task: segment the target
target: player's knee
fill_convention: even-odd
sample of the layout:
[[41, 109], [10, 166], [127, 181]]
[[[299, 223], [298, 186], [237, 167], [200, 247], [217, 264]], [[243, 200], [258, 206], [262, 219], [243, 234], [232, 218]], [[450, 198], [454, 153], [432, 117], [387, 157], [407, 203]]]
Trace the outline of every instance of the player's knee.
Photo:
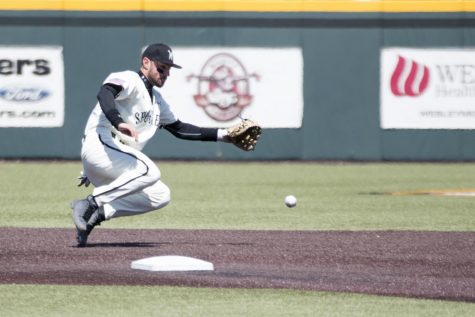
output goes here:
[[152, 184], [157, 182], [160, 180], [161, 174], [160, 170], [155, 166], [149, 166], [146, 176], [148, 179], [150, 184]]
[[151, 202], [154, 209], [160, 209], [164, 207], [170, 203], [171, 199], [171, 192], [169, 188], [164, 184], [160, 182], [160, 190], [155, 191], [152, 195], [150, 195]]

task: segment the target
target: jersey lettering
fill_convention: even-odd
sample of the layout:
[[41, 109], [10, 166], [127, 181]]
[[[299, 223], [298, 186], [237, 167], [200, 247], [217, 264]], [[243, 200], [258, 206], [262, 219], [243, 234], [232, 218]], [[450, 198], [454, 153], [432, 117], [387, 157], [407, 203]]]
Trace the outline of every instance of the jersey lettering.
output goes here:
[[135, 113], [136, 125], [143, 123], [151, 125], [159, 126], [160, 115], [153, 115], [153, 111], [147, 111], [145, 112], [137, 112]]

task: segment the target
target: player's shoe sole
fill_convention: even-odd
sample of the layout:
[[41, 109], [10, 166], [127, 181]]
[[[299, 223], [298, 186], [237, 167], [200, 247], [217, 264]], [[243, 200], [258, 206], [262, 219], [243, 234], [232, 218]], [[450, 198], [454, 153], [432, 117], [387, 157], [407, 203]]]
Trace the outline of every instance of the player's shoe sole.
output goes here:
[[77, 229], [76, 242], [77, 240], [77, 247], [85, 247], [87, 243], [88, 235], [89, 235], [87, 231], [84, 231]]

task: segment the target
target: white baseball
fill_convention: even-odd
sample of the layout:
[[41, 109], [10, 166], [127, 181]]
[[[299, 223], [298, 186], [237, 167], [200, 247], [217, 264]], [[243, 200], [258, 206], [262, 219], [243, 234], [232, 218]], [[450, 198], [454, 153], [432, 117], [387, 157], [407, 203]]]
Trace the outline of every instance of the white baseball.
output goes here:
[[297, 201], [296, 197], [292, 195], [287, 195], [289, 196], [286, 196], [284, 201], [286, 206], [290, 208], [295, 207], [297, 203]]

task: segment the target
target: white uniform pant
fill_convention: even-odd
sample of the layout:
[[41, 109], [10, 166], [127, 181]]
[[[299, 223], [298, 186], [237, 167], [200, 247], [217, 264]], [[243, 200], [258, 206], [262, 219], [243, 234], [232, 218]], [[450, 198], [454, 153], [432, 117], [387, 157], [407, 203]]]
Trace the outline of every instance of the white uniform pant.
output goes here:
[[124, 216], [134, 215], [151, 211], [165, 207], [170, 201], [170, 190], [160, 179], [160, 171], [154, 162], [143, 153], [121, 143], [108, 132], [99, 134], [90, 133], [84, 138], [81, 154], [84, 172], [95, 188], [92, 193], [99, 208], [103, 208], [106, 219]]

